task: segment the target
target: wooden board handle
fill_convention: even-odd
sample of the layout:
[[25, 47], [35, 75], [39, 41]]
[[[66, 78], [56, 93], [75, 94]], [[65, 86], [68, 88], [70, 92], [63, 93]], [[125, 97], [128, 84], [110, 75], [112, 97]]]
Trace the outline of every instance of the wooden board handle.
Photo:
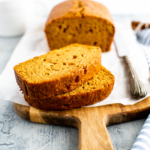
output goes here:
[[78, 128], [79, 130], [79, 150], [113, 150], [113, 148], [109, 135], [105, 126], [115, 124], [142, 118], [147, 116], [150, 112], [150, 97], [149, 97], [133, 105], [129, 105], [113, 104], [103, 106], [95, 107], [90, 107], [75, 109], [70, 110], [66, 111], [45, 111], [33, 108], [34, 107], [25, 106], [14, 103], [14, 106], [15, 110], [19, 116], [27, 120], [34, 122], [41, 123], [45, 123], [57, 125], [73, 126]]
[[21, 105], [14, 103], [14, 106], [15, 110], [19, 116], [25, 119], [33, 122], [42, 123], [52, 124], [56, 125], [73, 126], [78, 128], [79, 130], [79, 150], [100, 150], [98, 149], [105, 150], [113, 150], [113, 147], [107, 131], [104, 118], [105, 112], [101, 114], [100, 110], [97, 110], [98, 107], [90, 108], [84, 108], [76, 109], [65, 111], [47, 111], [39, 110], [35, 108]]
[[106, 127], [104, 118], [104, 114], [99, 114], [102, 112], [97, 111], [93, 111], [93, 109], [85, 109], [85, 111], [80, 114], [81, 125], [79, 127], [79, 150], [113, 150], [113, 146], [107, 130]]

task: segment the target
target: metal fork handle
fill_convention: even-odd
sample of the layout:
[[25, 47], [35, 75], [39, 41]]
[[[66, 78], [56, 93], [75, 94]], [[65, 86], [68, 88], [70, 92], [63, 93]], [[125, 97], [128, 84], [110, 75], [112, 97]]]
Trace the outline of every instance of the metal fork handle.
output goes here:
[[147, 92], [144, 86], [138, 77], [128, 57], [129, 56], [124, 56], [124, 58], [129, 69], [129, 71], [131, 75], [130, 81], [131, 79], [130, 86], [130, 90], [132, 97], [137, 98], [141, 98], [146, 96], [147, 94]]

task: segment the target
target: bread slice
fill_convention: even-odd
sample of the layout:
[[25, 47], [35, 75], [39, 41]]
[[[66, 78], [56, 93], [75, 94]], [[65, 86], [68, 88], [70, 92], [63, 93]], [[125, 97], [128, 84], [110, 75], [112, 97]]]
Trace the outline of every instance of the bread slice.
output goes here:
[[90, 45], [97, 46], [101, 47], [102, 51], [105, 52], [110, 50], [112, 41], [114, 37], [115, 29], [112, 17], [109, 12], [107, 8], [103, 5], [97, 2], [95, 2], [91, 0], [68, 0], [61, 3], [54, 7], [49, 16], [45, 27], [45, 31], [49, 46], [51, 50], [58, 48], [63, 47], [72, 43], [76, 43]]
[[64, 94], [55, 96], [53, 97], [41, 99], [30, 99], [26, 94], [24, 95], [25, 99], [29, 104], [30, 105], [36, 108], [46, 110], [65, 110], [82, 107], [82, 106], [91, 105], [98, 102], [103, 100], [108, 97], [111, 92], [113, 88], [115, 79], [111, 72], [106, 69], [102, 66], [101, 67], [101, 68], [98, 74], [97, 74], [90, 80], [85, 83], [84, 83], [72, 91], [69, 92]]
[[14, 67], [17, 82], [23, 92], [31, 98], [44, 98], [53, 96], [65, 93], [70, 91], [74, 89], [78, 86], [92, 78], [93, 76], [99, 72], [101, 64], [101, 51], [99, 47], [82, 45], [77, 44], [73, 44], [66, 47], [49, 52], [47, 54], [39, 56], [19, 64]]

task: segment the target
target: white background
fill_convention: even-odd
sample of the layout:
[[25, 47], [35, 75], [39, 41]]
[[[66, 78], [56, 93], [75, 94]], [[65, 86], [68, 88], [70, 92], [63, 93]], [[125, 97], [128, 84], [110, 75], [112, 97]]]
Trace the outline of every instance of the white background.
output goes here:
[[[105, 5], [113, 15], [120, 14], [120, 15], [124, 14], [128, 15], [126, 14], [150, 14], [150, 0], [93, 0], [99, 2]], [[49, 3], [49, 7], [50, 9], [56, 5], [57, 4], [64, 1], [65, 0], [41, 0]], [[39, 2], [39, 0], [34, 0], [34, 2]]]

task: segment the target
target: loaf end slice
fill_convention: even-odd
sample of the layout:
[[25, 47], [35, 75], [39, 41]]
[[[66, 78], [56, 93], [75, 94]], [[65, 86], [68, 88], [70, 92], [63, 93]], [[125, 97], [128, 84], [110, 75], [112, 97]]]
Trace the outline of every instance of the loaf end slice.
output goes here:
[[61, 3], [54, 7], [49, 16], [46, 24], [45, 29], [46, 36], [49, 46], [51, 50], [58, 48], [63, 47], [72, 43], [76, 43], [90, 45], [97, 46], [101, 47], [102, 51], [105, 52], [110, 50], [111, 48], [111, 44], [113, 40], [115, 31], [115, 28], [112, 17], [109, 12], [107, 8], [103, 5], [97, 2], [95, 2], [91, 0], [68, 0]]
[[92, 78], [93, 76], [99, 72], [101, 64], [101, 51], [99, 47], [82, 45], [77, 44], [73, 44], [63, 48], [52, 51], [47, 53], [47, 54], [39, 56], [19, 64], [14, 67], [15, 74], [17, 82], [24, 94], [25, 94], [31, 98], [44, 98], [62, 94], [66, 92], [68, 92], [74, 89], [78, 86]]
[[102, 66], [101, 67], [101, 68], [98, 74], [97, 74], [90, 80], [85, 83], [84, 83], [72, 91], [69, 92], [64, 94], [55, 96], [50, 98], [40, 99], [31, 99], [26, 95], [24, 95], [25, 99], [29, 104], [29, 105], [39, 109], [46, 110], [65, 110], [82, 107], [84, 106], [91, 105], [95, 103], [99, 102], [107, 98], [111, 92], [113, 88], [115, 80], [114, 74], [113, 76], [112, 73]]

